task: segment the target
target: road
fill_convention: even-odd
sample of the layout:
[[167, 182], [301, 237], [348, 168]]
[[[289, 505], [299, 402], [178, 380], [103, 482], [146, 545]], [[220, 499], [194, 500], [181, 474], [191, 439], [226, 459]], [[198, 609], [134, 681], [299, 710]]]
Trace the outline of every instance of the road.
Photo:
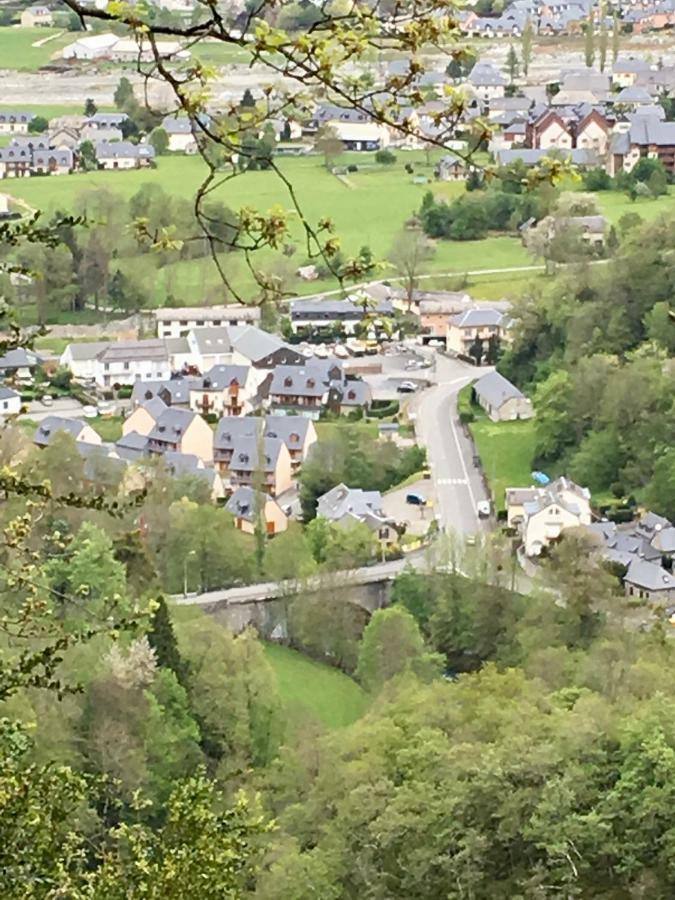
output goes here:
[[[426, 449], [431, 471], [439, 524], [447, 533], [474, 534], [487, 528], [484, 522], [477, 517], [477, 503], [488, 498], [480, 478], [480, 471], [473, 464], [473, 447], [457, 423], [457, 395], [460, 389], [477, 377], [476, 369], [471, 365], [437, 353], [435, 372], [436, 385], [421, 393], [414, 403], [418, 440]], [[492, 370], [482, 367], [480, 375]]]

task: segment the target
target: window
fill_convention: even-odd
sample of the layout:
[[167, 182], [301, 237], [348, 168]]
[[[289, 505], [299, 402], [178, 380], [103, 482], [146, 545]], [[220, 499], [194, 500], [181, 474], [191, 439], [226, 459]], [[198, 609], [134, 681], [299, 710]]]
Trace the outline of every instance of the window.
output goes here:
[[129, 362], [125, 362], [123, 367], [125, 371], [128, 371], [130, 366]]
[[105, 363], [104, 366], [104, 371], [108, 372], [110, 368], [109, 363]]

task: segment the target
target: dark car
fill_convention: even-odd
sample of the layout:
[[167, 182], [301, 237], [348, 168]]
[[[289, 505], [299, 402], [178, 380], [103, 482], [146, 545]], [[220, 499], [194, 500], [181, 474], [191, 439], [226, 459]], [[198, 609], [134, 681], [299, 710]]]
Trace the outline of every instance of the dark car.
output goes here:
[[406, 495], [406, 503], [412, 505], [422, 506], [426, 505], [426, 499], [423, 495], [415, 493], [410, 493]]

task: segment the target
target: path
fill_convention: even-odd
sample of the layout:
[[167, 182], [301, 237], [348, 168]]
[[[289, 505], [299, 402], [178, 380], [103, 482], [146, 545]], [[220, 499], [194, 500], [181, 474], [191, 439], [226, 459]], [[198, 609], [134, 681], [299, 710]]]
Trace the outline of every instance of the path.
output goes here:
[[63, 30], [54, 34], [48, 36], [32, 43], [31, 46], [37, 48], [41, 47], [61, 36], [66, 33]]

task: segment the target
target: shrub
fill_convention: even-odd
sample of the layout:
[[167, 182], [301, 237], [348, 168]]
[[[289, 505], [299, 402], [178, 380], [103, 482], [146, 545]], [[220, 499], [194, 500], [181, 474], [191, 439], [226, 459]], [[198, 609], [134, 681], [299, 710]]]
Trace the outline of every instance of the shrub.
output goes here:
[[387, 149], [378, 150], [375, 154], [375, 161], [380, 164], [385, 165], [393, 165], [396, 161], [396, 155], [391, 151]]
[[130, 385], [122, 385], [118, 392], [118, 398], [123, 399], [129, 399], [132, 395], [133, 391], [133, 387]]
[[349, 173], [353, 173], [358, 172], [358, 165], [354, 164], [349, 164], [347, 167], [347, 172]]

